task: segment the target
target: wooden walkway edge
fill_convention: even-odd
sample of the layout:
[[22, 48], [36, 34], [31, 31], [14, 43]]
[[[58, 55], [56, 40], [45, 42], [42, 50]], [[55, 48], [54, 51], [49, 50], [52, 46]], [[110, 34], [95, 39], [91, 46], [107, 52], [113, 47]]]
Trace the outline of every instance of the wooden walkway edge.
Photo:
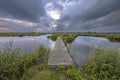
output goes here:
[[51, 66], [56, 66], [60, 65], [65, 66], [69, 66], [73, 65], [73, 61], [67, 50], [67, 49], [62, 39], [60, 38], [62, 37], [58, 37], [55, 44], [54, 48], [50, 53], [48, 61], [48, 65]]

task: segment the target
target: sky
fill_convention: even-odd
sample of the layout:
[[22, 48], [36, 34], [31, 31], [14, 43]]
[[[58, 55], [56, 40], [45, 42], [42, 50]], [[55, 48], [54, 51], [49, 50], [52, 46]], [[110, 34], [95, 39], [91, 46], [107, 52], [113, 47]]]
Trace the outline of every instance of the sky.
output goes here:
[[120, 0], [0, 0], [0, 32], [120, 32]]

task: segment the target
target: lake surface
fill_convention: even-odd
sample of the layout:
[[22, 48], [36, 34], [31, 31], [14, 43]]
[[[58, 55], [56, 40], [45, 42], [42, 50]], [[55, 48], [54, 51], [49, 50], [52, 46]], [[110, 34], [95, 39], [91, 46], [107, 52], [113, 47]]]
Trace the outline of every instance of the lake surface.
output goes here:
[[101, 48], [109, 48], [120, 49], [120, 43], [112, 42], [111, 42], [107, 39], [106, 38], [92, 37], [82, 36], [78, 36], [80, 37], [77, 37], [73, 43], [72, 42], [69, 52], [70, 50], [70, 54], [75, 62], [79, 65], [80, 65], [86, 61], [90, 53], [94, 52], [96, 49]]
[[54, 46], [54, 42], [46, 37], [49, 35], [43, 35], [41, 36], [31, 36], [17, 37], [0, 37], [0, 49], [3, 50], [1, 49], [5, 48], [5, 44], [10, 42], [11, 44], [12, 42], [12, 47], [13, 49], [18, 48], [20, 48], [20, 53], [22, 54], [26, 53], [30, 53], [34, 51], [39, 45], [44, 45], [44, 46], [52, 49]]
[[[68, 48], [70, 53], [70, 54], [74, 61], [79, 65], [83, 63], [88, 57], [90, 53], [92, 53], [95, 49], [100, 48], [113, 48], [117, 49], [120, 48], [120, 43], [111, 42], [107, 39], [106, 38], [92, 37], [82, 36], [78, 36], [80, 37], [77, 37], [71, 45], [70, 44]], [[3, 50], [1, 49], [5, 48], [5, 44], [9, 42], [10, 42], [14, 45], [12, 47], [13, 49], [17, 48], [20, 48], [20, 53], [22, 54], [26, 53], [30, 53], [34, 51], [39, 45], [43, 45], [51, 49], [53, 49], [55, 44], [55, 42], [50, 39], [47, 38], [48, 35], [44, 35], [40, 36], [32, 36], [16, 37], [0, 37], [0, 49]]]

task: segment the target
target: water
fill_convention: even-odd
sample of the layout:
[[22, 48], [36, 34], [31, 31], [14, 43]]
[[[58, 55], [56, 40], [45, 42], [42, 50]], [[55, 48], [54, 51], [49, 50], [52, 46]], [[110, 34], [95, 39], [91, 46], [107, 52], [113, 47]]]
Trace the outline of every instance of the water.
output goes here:
[[77, 37], [73, 43], [71, 45], [70, 50], [70, 54], [75, 62], [79, 65], [80, 65], [86, 61], [90, 53], [94, 52], [96, 49], [101, 48], [112, 48], [119, 49], [120, 47], [120, 43], [111, 42], [107, 39], [106, 38], [92, 37], [78, 36], [80, 37]]
[[31, 36], [17, 37], [0, 37], [0, 47], [1, 49], [5, 48], [5, 44], [9, 42], [12, 43], [12, 47], [13, 49], [18, 48], [20, 48], [20, 53], [22, 54], [27, 53], [31, 53], [40, 45], [44, 45], [44, 46], [52, 49], [54, 46], [54, 42], [46, 37], [49, 35], [43, 35], [41, 36]]
[[[107, 39], [106, 38], [92, 37], [88, 37], [80, 36], [76, 38], [74, 42], [70, 45], [69, 44], [69, 49], [68, 47], [71, 56], [75, 62], [79, 65], [86, 61], [90, 53], [92, 53], [95, 49], [100, 48], [116, 48], [114, 49], [120, 48], [120, 43], [111, 42]], [[26, 53], [30, 53], [34, 51], [39, 45], [43, 45], [51, 49], [53, 49], [53, 48], [55, 44], [55, 42], [47, 38], [48, 35], [44, 35], [40, 36], [32, 36], [16, 37], [0, 37], [0, 49], [3, 49], [6, 43], [8, 42], [12, 42], [13, 46], [12, 49], [13, 47], [13, 49], [17, 47], [18, 48], [20, 48], [20, 53], [22, 54]]]

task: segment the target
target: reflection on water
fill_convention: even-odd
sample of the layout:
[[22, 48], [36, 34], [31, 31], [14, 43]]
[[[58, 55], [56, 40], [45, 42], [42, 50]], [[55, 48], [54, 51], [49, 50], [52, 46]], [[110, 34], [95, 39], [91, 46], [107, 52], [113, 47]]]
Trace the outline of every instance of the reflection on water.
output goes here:
[[73, 42], [69, 51], [70, 51], [70, 54], [74, 61], [79, 65], [86, 61], [90, 53], [91, 53], [97, 48], [120, 48], [120, 43], [113, 43], [109, 41], [109, 40], [105, 38], [91, 37], [80, 36], [76, 38], [74, 42]]
[[13, 46], [12, 48], [14, 49], [15, 48], [20, 48], [20, 53], [30, 53], [34, 51], [39, 45], [43, 45], [49, 48], [53, 48], [54, 44], [55, 43], [46, 37], [49, 35], [45, 35], [41, 36], [31, 36], [17, 37], [0, 37], [0, 47], [1, 49], [5, 47], [3, 46], [8, 42], [12, 42]]
[[[86, 61], [90, 53], [92, 53], [92, 51], [93, 51], [97, 48], [110, 48], [108, 47], [115, 48], [120, 48], [120, 43], [115, 43], [111, 42], [107, 39], [106, 38], [92, 37], [88, 37], [80, 36], [76, 38], [74, 42], [70, 45], [68, 45], [69, 49], [68, 47], [71, 56], [75, 62], [79, 65]], [[44, 35], [42, 36], [32, 36], [16, 37], [0, 37], [0, 47], [1, 49], [5, 47], [3, 46], [8, 42], [12, 41], [13, 45], [13, 48], [17, 48], [16, 47], [21, 49], [20, 52], [21, 54], [26, 53], [30, 53], [34, 51], [39, 45], [43, 45], [51, 49], [53, 49], [55, 42], [47, 38], [48, 35]]]

